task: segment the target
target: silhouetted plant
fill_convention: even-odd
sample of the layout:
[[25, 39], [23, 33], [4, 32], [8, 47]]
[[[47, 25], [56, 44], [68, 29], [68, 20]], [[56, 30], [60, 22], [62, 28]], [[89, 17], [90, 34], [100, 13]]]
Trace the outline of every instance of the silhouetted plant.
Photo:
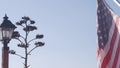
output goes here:
[[16, 25], [21, 26], [22, 26], [24, 33], [25, 31], [25, 36], [22, 36], [18, 31], [14, 31], [12, 38], [18, 40], [19, 42], [18, 47], [23, 48], [25, 49], [24, 53], [25, 51], [25, 55], [23, 55], [23, 56], [16, 53], [16, 51], [12, 50], [10, 50], [10, 54], [16, 55], [20, 57], [25, 60], [24, 63], [24, 68], [28, 68], [29, 67], [28, 62], [28, 57], [31, 53], [32, 51], [38, 47], [44, 46], [45, 43], [38, 41], [34, 43], [35, 46], [30, 50], [28, 52], [29, 45], [30, 47], [30, 42], [32, 42], [37, 39], [42, 39], [44, 36], [41, 34], [37, 34], [36, 37], [32, 38], [34, 39], [29, 40], [28, 37], [28, 36], [30, 33], [31, 32], [38, 29], [37, 28], [37, 27], [32, 24], [35, 24], [35, 21], [30, 19], [31, 18], [25, 16], [21, 18], [23, 19], [18, 22], [16, 22]]

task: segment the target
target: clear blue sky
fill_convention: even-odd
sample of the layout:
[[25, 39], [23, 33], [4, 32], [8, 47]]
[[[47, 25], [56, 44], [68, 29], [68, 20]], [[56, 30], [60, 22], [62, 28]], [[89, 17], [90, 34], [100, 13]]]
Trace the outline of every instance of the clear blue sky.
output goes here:
[[[6, 12], [9, 17], [9, 18], [15, 25], [15, 22], [20, 20], [22, 16], [28, 16], [32, 19], [36, 21], [36, 24], [35, 24], [38, 28], [38, 29], [34, 34], [30, 35], [30, 38], [34, 37], [33, 35], [36, 33], [44, 34], [45, 38], [40, 40], [43, 41], [46, 43], [44, 47], [39, 48], [35, 50], [29, 58], [29, 64], [31, 65], [30, 68], [97, 68], [97, 62], [96, 58], [97, 52], [97, 44], [96, 25], [96, 0], [0, 0], [0, 21], [1, 23], [3, 19], [2, 19]], [[23, 60], [16, 56], [10, 55], [9, 67], [12, 68], [23, 68]], [[22, 54], [23, 49], [18, 48], [15, 40], [12, 40], [9, 45], [11, 50], [12, 49], [13, 49], [17, 51], [18, 53]], [[114, 4], [115, 5], [112, 5], [113, 1], [112, 0], [108, 3], [110, 4], [118, 9], [120, 9], [119, 7]], [[2, 44], [0, 43], [1, 46], [0, 47], [2, 50]], [[0, 59], [1, 57], [1, 49], [0, 51]], [[19, 28], [16, 30], [20, 30], [20, 28]], [[0, 60], [0, 65], [1, 63], [1, 58]], [[20, 31], [21, 33], [23, 32], [21, 31]], [[1, 68], [1, 64], [0, 67]]]

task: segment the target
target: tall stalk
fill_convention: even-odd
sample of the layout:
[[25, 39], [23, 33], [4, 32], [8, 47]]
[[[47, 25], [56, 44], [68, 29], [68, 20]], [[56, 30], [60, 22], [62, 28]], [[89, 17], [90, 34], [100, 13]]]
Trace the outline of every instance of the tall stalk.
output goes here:
[[43, 38], [43, 35], [39, 34], [36, 35], [33, 39], [29, 40], [28, 37], [29, 33], [35, 31], [33, 30], [37, 30], [37, 28], [35, 25], [34, 27], [35, 21], [32, 20], [28, 17], [25, 16], [21, 18], [23, 19], [21, 20], [20, 21], [16, 23], [16, 25], [21, 26], [23, 28], [23, 32], [25, 32], [25, 36], [22, 35], [17, 31], [14, 32], [12, 38], [18, 40], [19, 42], [18, 47], [23, 48], [24, 48], [24, 55], [20, 55], [15, 52], [17, 51], [11, 50], [10, 49], [10, 53], [20, 57], [23, 59], [24, 59], [24, 68], [28, 68], [29, 67], [28, 62], [28, 58], [32, 51], [39, 47], [43, 46], [45, 44], [42, 42], [38, 41], [33, 44], [36, 45], [32, 47], [34, 48], [32, 48], [28, 50], [28, 49], [30, 45], [29, 46], [30, 43], [36, 41], [34, 40]]

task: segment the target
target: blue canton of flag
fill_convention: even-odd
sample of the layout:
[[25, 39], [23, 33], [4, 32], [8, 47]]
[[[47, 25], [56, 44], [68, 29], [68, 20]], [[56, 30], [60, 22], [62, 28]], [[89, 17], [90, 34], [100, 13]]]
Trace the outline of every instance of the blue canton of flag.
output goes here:
[[98, 36], [98, 43], [100, 48], [104, 48], [109, 38], [109, 33], [112, 23], [113, 18], [112, 17], [111, 12], [109, 10], [102, 1], [104, 0], [98, 0], [99, 3], [98, 6], [97, 14], [98, 18], [98, 28], [97, 32]]

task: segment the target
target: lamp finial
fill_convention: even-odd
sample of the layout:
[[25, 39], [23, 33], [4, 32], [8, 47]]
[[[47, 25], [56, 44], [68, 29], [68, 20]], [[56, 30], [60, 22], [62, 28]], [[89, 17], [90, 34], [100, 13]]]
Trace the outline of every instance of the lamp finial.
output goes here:
[[5, 20], [9, 19], [8, 18], [6, 13], [4, 19]]

